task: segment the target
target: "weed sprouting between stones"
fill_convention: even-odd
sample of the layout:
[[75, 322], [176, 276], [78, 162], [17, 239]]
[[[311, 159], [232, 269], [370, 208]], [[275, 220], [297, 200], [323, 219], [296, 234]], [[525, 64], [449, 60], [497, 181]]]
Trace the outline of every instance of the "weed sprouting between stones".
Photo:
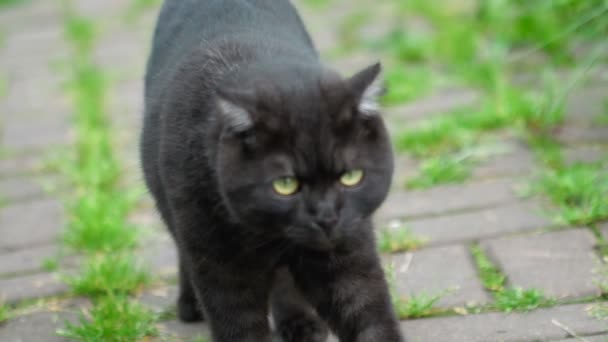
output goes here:
[[403, 226], [400, 222], [394, 221], [389, 224], [389, 227], [379, 230], [378, 243], [378, 248], [381, 252], [388, 253], [395, 253], [413, 250], [421, 247], [427, 243], [427, 239], [414, 234], [408, 226]]
[[471, 248], [471, 253], [477, 267], [478, 274], [484, 287], [493, 294], [494, 302], [487, 307], [505, 312], [518, 311], [530, 311], [540, 307], [545, 307], [555, 305], [555, 300], [546, 296], [539, 289], [524, 289], [517, 287], [505, 287], [507, 277], [499, 269], [490, 259], [479, 245], [473, 245]]
[[481, 280], [483, 285], [486, 289], [494, 292], [503, 290], [504, 285], [506, 278], [500, 271], [485, 254], [479, 245], [471, 245], [471, 251], [478, 270], [479, 276]]
[[0, 324], [9, 319], [9, 310], [8, 306], [1, 302], [0, 303]]
[[438, 301], [451, 291], [447, 290], [434, 294], [422, 293], [405, 298], [400, 296], [396, 288], [396, 280], [394, 270], [394, 265], [390, 264], [385, 267], [385, 272], [391, 296], [391, 300], [395, 311], [400, 319], [417, 318], [426, 317], [445, 312], [445, 310], [435, 307]]
[[146, 269], [134, 257], [132, 249], [137, 245], [138, 231], [127, 222], [127, 216], [136, 203], [137, 195], [119, 182], [122, 168], [112, 146], [113, 137], [105, 107], [108, 83], [105, 72], [94, 63], [92, 53], [96, 44], [96, 26], [92, 21], [74, 14], [68, 2], [65, 9], [65, 36], [72, 49], [68, 71], [74, 111], [75, 137], [73, 148], [58, 165], [75, 190], [72, 197], [66, 200], [69, 222], [63, 235], [63, 242], [77, 252], [86, 252], [80, 273], [63, 277], [70, 286], [75, 293], [96, 298], [90, 312], [82, 315], [79, 324], [66, 322], [66, 328], [57, 332], [65, 337], [88, 341], [130, 341], [157, 334], [154, 324], [157, 317], [146, 308], [130, 300], [127, 296], [150, 282], [150, 277]]
[[71, 287], [75, 293], [81, 295], [94, 296], [105, 295], [109, 293], [124, 294], [131, 294], [146, 285], [150, 282], [150, 277], [146, 268], [131, 255], [128, 254], [124, 255], [114, 253], [96, 255], [89, 258], [82, 267], [79, 275], [67, 277], [66, 281]]
[[585, 225], [608, 219], [608, 183], [608, 176], [605, 171], [606, 162], [599, 162], [595, 163], [579, 163], [556, 169], [549, 169], [542, 175], [536, 185], [535, 190], [549, 197], [558, 210], [556, 218], [560, 223], [578, 225]]
[[158, 331], [154, 323], [157, 319], [156, 315], [140, 304], [132, 300], [125, 296], [115, 295], [109, 295], [101, 298], [96, 302], [92, 309], [85, 314], [81, 314], [79, 322], [75, 324], [67, 322], [65, 328], [59, 330], [58, 335], [85, 342], [106, 341], [127, 342], [140, 340], [148, 336], [158, 335]]

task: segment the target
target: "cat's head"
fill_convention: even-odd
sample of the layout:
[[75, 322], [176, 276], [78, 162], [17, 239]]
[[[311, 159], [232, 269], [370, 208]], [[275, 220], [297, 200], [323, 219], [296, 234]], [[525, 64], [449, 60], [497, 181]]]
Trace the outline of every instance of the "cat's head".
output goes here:
[[376, 210], [386, 197], [392, 178], [393, 160], [391, 147], [377, 101], [382, 89], [379, 77], [380, 65], [375, 63], [347, 80], [328, 70], [301, 68], [291, 66], [254, 69], [239, 75], [238, 81], [227, 82], [219, 91], [216, 99], [222, 131], [216, 155], [218, 182], [223, 201], [233, 218], [251, 229], [274, 235], [282, 235], [297, 244], [323, 250], [329, 249], [339, 244], [343, 237], [353, 234], [356, 227]]

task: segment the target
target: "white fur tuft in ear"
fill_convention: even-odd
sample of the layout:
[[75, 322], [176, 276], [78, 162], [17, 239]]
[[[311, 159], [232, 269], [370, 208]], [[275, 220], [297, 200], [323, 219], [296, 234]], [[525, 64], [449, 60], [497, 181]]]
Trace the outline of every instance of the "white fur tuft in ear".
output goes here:
[[232, 131], [238, 133], [243, 132], [252, 128], [253, 124], [250, 114], [247, 110], [231, 102], [221, 98], [219, 98], [218, 103], [219, 107], [222, 112], [225, 121]]
[[370, 85], [366, 88], [361, 97], [359, 102], [358, 111], [363, 115], [371, 116], [376, 115], [380, 112], [379, 98], [384, 92], [384, 87], [382, 79], [379, 74]]

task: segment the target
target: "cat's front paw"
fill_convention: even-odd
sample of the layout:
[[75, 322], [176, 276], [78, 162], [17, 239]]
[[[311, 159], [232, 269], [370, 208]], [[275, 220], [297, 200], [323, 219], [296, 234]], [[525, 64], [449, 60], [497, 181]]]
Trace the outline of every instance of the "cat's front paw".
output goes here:
[[180, 297], [177, 302], [177, 314], [179, 319], [183, 322], [198, 322], [204, 320], [204, 316], [202, 311], [199, 306], [197, 301], [193, 298], [188, 298]]
[[323, 323], [318, 317], [302, 316], [298, 315], [288, 319], [282, 320], [277, 327], [277, 332], [280, 337], [282, 342], [326, 342], [328, 335], [328, 329], [325, 323]]

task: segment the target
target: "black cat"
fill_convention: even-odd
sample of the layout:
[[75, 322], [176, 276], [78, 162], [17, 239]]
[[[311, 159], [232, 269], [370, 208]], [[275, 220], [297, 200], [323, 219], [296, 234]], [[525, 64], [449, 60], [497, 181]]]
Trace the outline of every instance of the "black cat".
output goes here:
[[380, 65], [376, 64], [347, 79], [324, 67], [295, 9], [288, 0], [166, 0], [160, 15], [146, 77], [146, 107], [141, 152], [146, 181], [163, 219], [175, 239], [179, 253], [180, 289], [177, 314], [184, 321], [208, 320], [215, 342], [270, 341], [271, 335], [267, 315], [271, 309], [277, 331], [284, 341], [326, 341], [329, 326], [344, 342], [403, 342], [376, 249], [371, 216], [387, 195], [392, 176], [393, 162], [390, 142], [377, 105]]

